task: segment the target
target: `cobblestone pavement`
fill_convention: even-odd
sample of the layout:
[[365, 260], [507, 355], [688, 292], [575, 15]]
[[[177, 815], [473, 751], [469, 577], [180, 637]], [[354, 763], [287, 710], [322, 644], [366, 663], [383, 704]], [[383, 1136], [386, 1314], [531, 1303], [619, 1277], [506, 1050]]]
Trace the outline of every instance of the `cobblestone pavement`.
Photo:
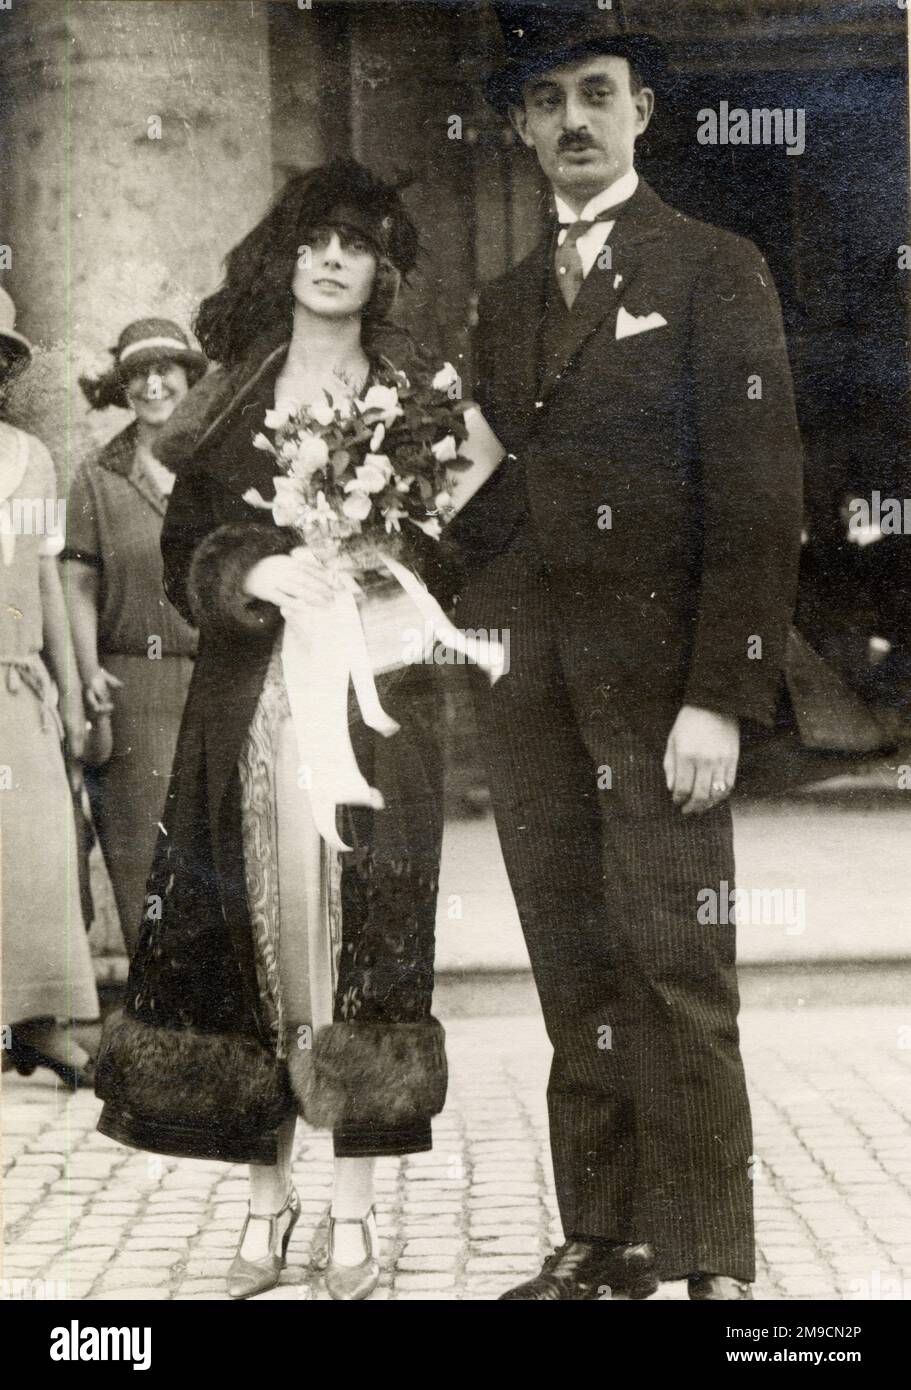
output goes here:
[[[743, 1017], [744, 1048], [754, 1103], [756, 1200], [761, 1257], [757, 1298], [911, 1298], [911, 1009], [846, 1007], [797, 1010], [751, 1009]], [[246, 1208], [245, 1169], [216, 1163], [160, 1158], [124, 1149], [93, 1130], [98, 1104], [90, 1094], [67, 1095], [48, 1074], [2, 1079], [6, 1245], [3, 1296], [23, 1296], [22, 1280], [44, 1281], [45, 1296], [150, 1300], [219, 1298]], [[378, 1163], [379, 1218], [386, 1272], [374, 1297], [413, 1300], [491, 1299], [536, 1268], [560, 1232], [547, 1153], [544, 1096], [549, 1048], [537, 1017], [458, 1019], [448, 1026], [452, 1078], [447, 1108], [435, 1124], [434, 1153]], [[264, 1297], [274, 1299], [325, 1298], [318, 1270], [331, 1177], [329, 1138], [301, 1129], [294, 1173], [303, 1207], [281, 1286]], [[655, 1299], [685, 1299], [684, 1285], [666, 1285]]]

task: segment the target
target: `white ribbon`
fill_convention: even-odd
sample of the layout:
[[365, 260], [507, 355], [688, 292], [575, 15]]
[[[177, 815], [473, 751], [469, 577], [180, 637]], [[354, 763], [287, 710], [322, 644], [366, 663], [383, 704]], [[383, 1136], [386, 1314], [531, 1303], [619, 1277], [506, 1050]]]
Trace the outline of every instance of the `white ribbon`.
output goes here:
[[[393, 736], [401, 727], [382, 709], [356, 594], [360, 592], [354, 580], [345, 575], [345, 585], [330, 606], [312, 609], [308, 642], [286, 622], [282, 642], [282, 664], [302, 772], [301, 791], [310, 797], [311, 813], [321, 837], [341, 853], [349, 850], [336, 831], [336, 813], [338, 805], [363, 805], [379, 810], [385, 806], [381, 792], [368, 784], [357, 765], [348, 728], [348, 687], [352, 683], [364, 723], [385, 737]], [[479, 664], [495, 683], [505, 669], [504, 649], [498, 641], [466, 637], [446, 617], [436, 600], [413, 572], [391, 557], [382, 556], [383, 563], [410, 597], [435, 640]], [[404, 635], [401, 660], [406, 663]]]

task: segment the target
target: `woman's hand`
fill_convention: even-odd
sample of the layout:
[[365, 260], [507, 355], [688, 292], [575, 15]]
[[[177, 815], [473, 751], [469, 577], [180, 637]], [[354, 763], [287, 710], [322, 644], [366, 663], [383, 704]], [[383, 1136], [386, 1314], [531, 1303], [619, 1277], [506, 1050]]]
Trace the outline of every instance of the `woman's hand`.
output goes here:
[[244, 585], [245, 592], [258, 599], [269, 602], [282, 609], [306, 605], [318, 607], [331, 603], [336, 595], [332, 577], [321, 563], [306, 547], [298, 547], [289, 554], [268, 557], [255, 564], [248, 573]]
[[59, 694], [59, 712], [63, 726], [66, 752], [71, 759], [80, 760], [84, 754], [86, 730], [85, 712], [82, 699], [77, 688], [67, 691], [61, 690]]
[[102, 668], [98, 669], [84, 687], [84, 695], [87, 712], [92, 715], [110, 714], [113, 710], [113, 690], [122, 689], [123, 682]]

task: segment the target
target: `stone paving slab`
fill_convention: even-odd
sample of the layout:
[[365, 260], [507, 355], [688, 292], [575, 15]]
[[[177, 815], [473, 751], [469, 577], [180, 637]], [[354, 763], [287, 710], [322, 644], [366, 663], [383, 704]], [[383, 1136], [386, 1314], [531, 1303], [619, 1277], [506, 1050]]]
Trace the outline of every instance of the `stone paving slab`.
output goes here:
[[[754, 1108], [756, 1162], [754, 1170], [760, 1257], [756, 1297], [769, 1300], [911, 1298], [911, 1006], [746, 1010], [742, 1035]], [[5, 1240], [2, 1297], [38, 1295], [94, 1300], [220, 1299], [245, 1209], [245, 1170], [238, 1166], [130, 1152], [94, 1131], [98, 1103], [91, 1094], [68, 1095], [47, 1072], [28, 1078], [3, 1076], [2, 1117]], [[452, 1078], [446, 1110], [434, 1124], [434, 1152], [377, 1162], [378, 1216], [384, 1271], [376, 1300], [486, 1300], [534, 1272], [553, 1243], [561, 1238], [548, 1153], [544, 1096], [550, 1048], [536, 1016], [453, 1020], [447, 1027]], [[294, 1173], [303, 1207], [280, 1286], [263, 1299], [326, 1299], [320, 1275], [332, 1169], [329, 1137], [299, 1126]], [[653, 1301], [685, 1299], [684, 1285], [664, 1285]]]

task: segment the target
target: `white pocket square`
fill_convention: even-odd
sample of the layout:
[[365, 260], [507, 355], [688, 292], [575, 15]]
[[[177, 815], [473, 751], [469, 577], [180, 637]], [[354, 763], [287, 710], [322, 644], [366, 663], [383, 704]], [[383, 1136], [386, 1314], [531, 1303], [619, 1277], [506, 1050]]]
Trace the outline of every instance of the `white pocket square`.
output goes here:
[[667, 326], [667, 321], [660, 313], [656, 312], [637, 317], [629, 313], [622, 305], [618, 311], [616, 327], [616, 340]]

